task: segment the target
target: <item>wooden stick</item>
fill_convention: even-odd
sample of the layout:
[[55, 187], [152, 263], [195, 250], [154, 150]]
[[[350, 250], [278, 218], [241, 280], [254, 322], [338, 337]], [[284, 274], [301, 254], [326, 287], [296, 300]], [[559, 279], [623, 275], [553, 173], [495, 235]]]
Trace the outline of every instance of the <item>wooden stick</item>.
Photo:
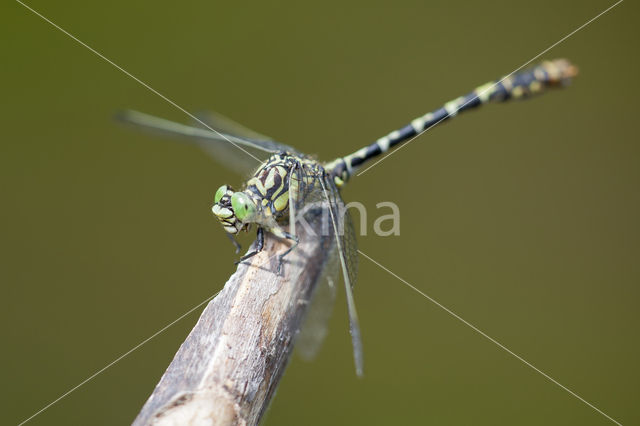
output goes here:
[[331, 238], [312, 235], [303, 227], [297, 227], [301, 243], [285, 259], [281, 275], [277, 275], [278, 255], [287, 248], [287, 243], [267, 235], [264, 250], [252, 258], [250, 264], [241, 264], [216, 298], [207, 305], [194, 328], [184, 342], [134, 422], [134, 426], [147, 425], [256, 425], [265, 412], [288, 362], [296, 335], [327, 258], [331, 242]]

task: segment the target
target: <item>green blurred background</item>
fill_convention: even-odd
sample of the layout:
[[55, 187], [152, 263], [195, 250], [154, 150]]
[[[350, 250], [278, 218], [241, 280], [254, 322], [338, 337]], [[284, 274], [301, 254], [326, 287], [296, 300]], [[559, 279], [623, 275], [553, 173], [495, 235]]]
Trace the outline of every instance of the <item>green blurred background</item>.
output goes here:
[[[640, 168], [638, 138], [638, 6], [628, 0], [543, 56], [571, 58], [582, 72], [571, 87], [527, 102], [486, 107], [434, 129], [356, 180], [343, 193], [345, 200], [363, 202], [375, 218], [375, 203], [392, 200], [401, 207], [401, 237], [370, 236], [358, 240], [363, 251], [622, 423], [640, 424], [639, 261]], [[2, 5], [2, 140], [0, 156], [2, 189], [0, 275], [2, 281], [1, 424], [17, 424], [221, 288], [233, 270], [234, 252], [209, 210], [217, 186], [242, 182], [196, 150], [116, 126], [111, 118], [116, 109], [132, 108], [180, 121], [189, 118], [15, 2]], [[99, 2], [31, 0], [28, 4], [191, 112], [210, 108], [325, 160], [350, 152], [482, 83], [508, 73], [612, 4], [606, 1], [361, 2], [264, 2], [260, 3], [123, 1]], [[356, 295], [364, 336], [366, 378], [358, 381], [353, 371], [344, 297], [340, 294], [328, 338], [315, 363], [292, 360], [263, 424], [495, 424], [604, 425], [607, 419], [363, 258]], [[198, 310], [32, 420], [31, 424], [113, 425], [131, 423], [198, 316]]]

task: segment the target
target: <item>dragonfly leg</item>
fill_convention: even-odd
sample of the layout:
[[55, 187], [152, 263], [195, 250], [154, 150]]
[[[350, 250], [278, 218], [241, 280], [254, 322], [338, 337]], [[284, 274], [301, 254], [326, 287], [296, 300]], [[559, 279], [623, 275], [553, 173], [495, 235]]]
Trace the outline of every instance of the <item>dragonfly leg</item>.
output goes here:
[[229, 239], [235, 247], [235, 252], [236, 254], [240, 252], [241, 248], [241, 246], [230, 233], [225, 233], [225, 234]]
[[277, 272], [280, 273], [281, 271], [285, 255], [286, 256], [298, 246], [299, 240], [297, 236], [289, 233], [287, 232], [283, 232], [283, 237], [292, 241], [293, 241], [293, 244], [283, 253], [278, 257], [279, 261]]
[[264, 231], [262, 227], [258, 227], [257, 232], [257, 243], [256, 250], [253, 251], [241, 257], [238, 261], [234, 262], [236, 265], [254, 256], [263, 250], [264, 244]]

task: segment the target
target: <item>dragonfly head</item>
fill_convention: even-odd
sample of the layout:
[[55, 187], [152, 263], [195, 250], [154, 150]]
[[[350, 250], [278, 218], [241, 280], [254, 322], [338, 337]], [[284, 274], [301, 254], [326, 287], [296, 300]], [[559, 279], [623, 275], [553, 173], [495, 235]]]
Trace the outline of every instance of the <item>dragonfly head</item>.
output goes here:
[[248, 229], [249, 224], [254, 222], [257, 211], [257, 207], [253, 199], [246, 192], [235, 192], [229, 185], [223, 185], [217, 191], [215, 195], [212, 211], [220, 221], [227, 232], [231, 234], [236, 234], [244, 229]]

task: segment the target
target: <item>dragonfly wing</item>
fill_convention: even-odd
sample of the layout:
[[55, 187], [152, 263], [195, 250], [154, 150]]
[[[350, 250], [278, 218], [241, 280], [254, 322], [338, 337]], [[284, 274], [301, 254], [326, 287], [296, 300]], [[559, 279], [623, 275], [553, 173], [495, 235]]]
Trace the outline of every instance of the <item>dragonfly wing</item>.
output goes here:
[[356, 372], [358, 376], [362, 377], [364, 368], [363, 351], [359, 322], [352, 290], [357, 276], [357, 248], [354, 228], [350, 216], [343, 203], [338, 190], [332, 180], [323, 177], [318, 179], [321, 185], [324, 196], [329, 205], [330, 220], [334, 235], [336, 235], [336, 243], [340, 265], [342, 270], [347, 303], [351, 338], [352, 342]]
[[196, 115], [199, 121], [195, 125], [200, 126], [204, 124], [210, 128], [225, 134], [235, 136], [244, 139], [249, 140], [267, 150], [271, 152], [280, 152], [284, 151], [295, 155], [302, 156], [296, 149], [288, 145], [275, 141], [270, 137], [266, 136], [246, 127], [223, 115], [212, 111], [201, 112]]
[[359, 257], [358, 255], [357, 238], [351, 215], [344, 207], [344, 203], [341, 203], [341, 208], [345, 210], [342, 213], [344, 223], [343, 224], [344, 229], [341, 236], [343, 251], [344, 251], [345, 259], [350, 276], [350, 281], [352, 289], [355, 284], [357, 278]]
[[290, 196], [289, 211], [290, 218], [296, 218], [290, 221], [290, 232], [294, 233], [294, 224], [298, 222], [300, 226], [310, 226], [310, 230], [321, 238], [329, 240], [331, 249], [336, 251], [337, 265], [326, 265], [336, 270], [341, 269], [345, 286], [350, 327], [357, 376], [363, 376], [363, 354], [360, 329], [352, 291], [352, 287], [355, 282], [357, 271], [357, 250], [355, 236], [351, 220], [333, 180], [327, 176], [325, 171], [321, 166], [300, 162], [289, 171], [290, 180], [289, 185]]
[[184, 141], [192, 143], [198, 146], [223, 165], [236, 172], [243, 174], [248, 174], [255, 170], [259, 165], [271, 155], [280, 151], [273, 146], [277, 143], [271, 141], [267, 144], [262, 141], [249, 139], [241, 136], [229, 134], [215, 129], [211, 130], [205, 126], [190, 126], [135, 111], [123, 111], [116, 116], [119, 121], [129, 124], [166, 136], [178, 138]]
[[302, 326], [297, 338], [296, 348], [301, 357], [308, 361], [312, 360], [317, 354], [327, 334], [328, 328], [328, 323], [332, 313], [336, 294], [336, 288], [339, 268], [339, 264], [337, 246], [333, 244], [324, 266], [322, 274], [316, 286]]
[[341, 244], [340, 258], [343, 271], [348, 311], [350, 327], [356, 372], [359, 377], [362, 377], [364, 373], [364, 367], [363, 350], [361, 334], [357, 312], [353, 295], [353, 287], [356, 282], [358, 262], [357, 248], [354, 228], [349, 213], [345, 209], [344, 214], [345, 218], [344, 223], [344, 235], [340, 236]]
[[269, 141], [274, 141], [271, 137], [266, 136], [246, 127], [227, 117], [219, 113], [211, 111], [201, 111], [195, 114], [199, 121], [194, 121], [194, 125], [200, 126], [204, 123], [211, 128], [230, 135], [234, 135], [254, 140]]

